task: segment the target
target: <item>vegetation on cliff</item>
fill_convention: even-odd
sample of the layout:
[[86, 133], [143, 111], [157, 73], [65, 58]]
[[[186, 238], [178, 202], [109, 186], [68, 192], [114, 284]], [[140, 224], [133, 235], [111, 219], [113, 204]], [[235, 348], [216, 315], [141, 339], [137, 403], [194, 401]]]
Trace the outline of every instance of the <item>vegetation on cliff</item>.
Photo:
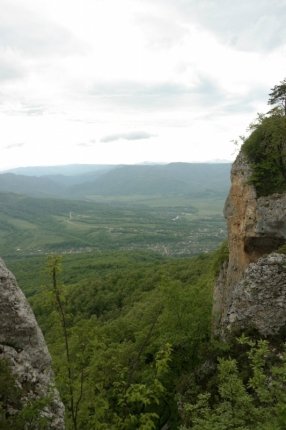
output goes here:
[[[265, 340], [258, 340], [254, 341], [249, 338], [242, 336], [230, 350], [229, 357], [219, 358], [215, 374], [215, 378], [211, 378], [211, 383], [206, 391], [199, 394], [195, 403], [185, 403], [183, 407], [184, 425], [180, 430], [228, 430], [232, 429], [239, 430], [285, 430], [286, 414], [285, 375], [286, 371], [286, 354], [284, 349], [279, 355], [276, 349]], [[231, 357], [235, 353], [236, 358]]]
[[23, 402], [23, 394], [26, 394], [16, 379], [11, 369], [11, 366], [7, 360], [0, 358], [0, 385], [1, 389], [0, 396], [0, 430], [30, 430], [34, 429], [41, 430], [46, 430], [50, 429], [50, 421], [45, 410], [50, 401], [48, 397], [40, 399], [27, 399]]
[[286, 191], [286, 117], [278, 112], [269, 116], [260, 116], [258, 122], [253, 126], [253, 130], [251, 134], [246, 140], [242, 148], [250, 161], [253, 172], [250, 181], [255, 186], [258, 196], [263, 196], [275, 193], [281, 193]]
[[245, 141], [242, 147], [243, 152], [248, 156], [253, 172], [250, 181], [255, 186], [258, 196], [264, 196], [276, 193], [281, 193], [286, 191], [286, 118], [285, 111], [286, 89], [285, 80], [281, 84], [273, 88], [270, 96], [269, 103], [276, 106], [266, 115], [259, 115], [257, 121], [251, 125], [250, 129], [252, 130], [251, 134]]

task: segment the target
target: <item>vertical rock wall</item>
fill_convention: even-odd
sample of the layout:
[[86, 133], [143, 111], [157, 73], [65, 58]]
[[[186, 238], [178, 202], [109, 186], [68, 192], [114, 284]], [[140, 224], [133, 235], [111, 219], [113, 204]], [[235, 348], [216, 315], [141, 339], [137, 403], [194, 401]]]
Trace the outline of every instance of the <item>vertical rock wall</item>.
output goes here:
[[51, 359], [41, 331], [38, 326], [33, 313], [24, 295], [17, 285], [15, 278], [7, 268], [0, 258], [0, 358], [7, 360], [11, 368], [12, 373], [21, 392], [21, 400], [24, 405], [29, 401], [41, 399], [50, 396], [51, 400], [42, 413], [50, 420], [50, 429], [55, 429], [60, 430], [64, 429], [64, 407], [54, 386], [52, 369], [51, 368]]
[[[215, 286], [214, 295], [213, 318], [213, 330], [215, 334], [223, 337], [234, 328], [254, 328], [261, 333], [268, 333], [266, 327], [268, 322], [262, 320], [269, 317], [269, 313], [263, 313], [263, 306], [271, 302], [274, 310], [276, 299], [270, 295], [278, 295], [279, 288], [271, 284], [270, 271], [274, 278], [284, 285], [284, 272], [283, 265], [277, 256], [280, 263], [276, 265], [271, 258], [271, 271], [264, 270], [264, 279], [260, 280], [261, 270], [255, 270], [255, 264], [259, 264], [259, 259], [266, 256], [276, 250], [286, 242], [286, 194], [274, 194], [269, 196], [257, 198], [255, 188], [250, 184], [251, 168], [241, 151], [233, 165], [231, 175], [231, 188], [225, 206], [224, 214], [227, 220], [228, 232], [229, 261], [222, 269]], [[286, 303], [284, 299], [279, 301], [280, 305], [279, 312], [276, 313], [279, 320], [269, 323], [270, 331], [276, 331], [285, 325], [285, 319], [281, 317], [281, 305], [286, 315]], [[252, 306], [254, 302], [260, 303], [259, 318], [254, 318], [254, 313], [259, 309]], [[252, 271], [251, 280], [252, 289], [247, 287], [250, 274], [250, 266]], [[267, 266], [267, 258], [262, 264], [265, 270]], [[254, 281], [253, 273], [257, 274], [257, 285]]]

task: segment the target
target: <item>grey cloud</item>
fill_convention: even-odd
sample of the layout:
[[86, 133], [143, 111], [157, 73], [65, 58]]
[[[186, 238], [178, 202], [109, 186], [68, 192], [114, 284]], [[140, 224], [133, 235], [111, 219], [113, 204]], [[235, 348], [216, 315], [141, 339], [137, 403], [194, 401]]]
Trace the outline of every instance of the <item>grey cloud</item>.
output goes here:
[[87, 142], [81, 142], [76, 144], [76, 146], [85, 147], [91, 147], [98, 142], [97, 141], [96, 139], [91, 139]]
[[101, 138], [101, 142], [105, 142], [104, 143], [116, 141], [121, 139], [128, 140], [137, 140], [148, 139], [154, 137], [154, 135], [146, 132], [140, 131], [136, 132], [122, 133], [108, 135]]
[[250, 90], [247, 94], [243, 95], [236, 95], [225, 99], [220, 102], [213, 110], [202, 115], [200, 119], [210, 120], [209, 119], [215, 120], [224, 117], [224, 118], [238, 114], [244, 113], [252, 113], [254, 116], [257, 111], [257, 107], [258, 103], [265, 103], [267, 99], [269, 90], [266, 86], [257, 85]]
[[149, 45], [152, 49], [170, 49], [179, 44], [185, 35], [187, 30], [178, 21], [173, 19], [173, 15], [167, 15], [163, 13], [159, 16], [152, 16], [142, 13], [136, 17], [136, 23], [138, 27], [142, 27], [147, 41]]
[[255, 51], [266, 51], [274, 49], [284, 44], [286, 39], [286, 0], [242, 0], [238, 1], [222, 0], [159, 0], [165, 8], [167, 3], [180, 12], [183, 19], [188, 23], [193, 22], [197, 23], [214, 32], [226, 43], [233, 46], [237, 49]]
[[88, 124], [97, 124], [98, 122], [99, 121], [86, 119], [82, 118], [78, 118], [70, 117], [68, 119], [70, 122], [74, 122]]
[[76, 146], [83, 147], [87, 147], [92, 146], [90, 144], [85, 142], [80, 142], [82, 143], [77, 143]]
[[[0, 101], [1, 111], [9, 115], [17, 115], [38, 116], [42, 115], [48, 112], [48, 107], [43, 104], [36, 104], [23, 101], [19, 101], [15, 99], [16, 98], [2, 93], [0, 96]], [[5, 105], [5, 101], [9, 101], [8, 107]], [[4, 102], [1, 103], [2, 99]]]
[[26, 144], [22, 142], [20, 143], [18, 143], [10, 144], [4, 147], [4, 149], [10, 150], [11, 149], [16, 149], [24, 146]]
[[54, 23], [49, 21], [43, 16], [38, 15], [33, 11], [23, 6], [23, 2], [12, 0], [2, 0], [1, 6], [0, 25], [0, 48], [16, 51], [32, 56], [56, 56], [74, 53], [82, 49], [80, 42], [66, 29]]
[[224, 107], [226, 116], [228, 113], [237, 112], [237, 113], [244, 112], [249, 112], [257, 110], [257, 105], [261, 103], [266, 104], [268, 98], [269, 88], [266, 86], [257, 85], [249, 90], [247, 94], [243, 96], [240, 95], [235, 97], [231, 100], [226, 102]]
[[170, 82], [154, 83], [149, 84], [142, 82], [123, 81], [115, 82], [102, 82], [97, 83], [90, 88], [89, 94], [94, 97], [99, 101], [110, 104], [119, 105], [123, 108], [147, 110], [169, 110], [175, 107], [181, 107], [192, 106], [195, 104], [205, 104], [205, 96], [208, 100], [209, 104], [217, 102], [219, 98], [223, 98], [223, 94], [215, 83], [203, 77], [200, 82], [196, 86], [191, 86]]
[[7, 81], [8, 81], [21, 78], [25, 76], [26, 74], [24, 67], [21, 65], [17, 65], [14, 61], [13, 63], [10, 59], [0, 58], [0, 82]]
[[28, 104], [23, 104], [22, 107], [22, 113], [27, 115], [30, 116], [36, 116], [43, 115], [47, 110], [47, 109], [44, 105]]
[[201, 76], [196, 85], [191, 86], [167, 82], [148, 84], [141, 82], [122, 81], [116, 82], [108, 82], [98, 83], [91, 88], [91, 95], [102, 102], [107, 104], [108, 108], [113, 105], [123, 110], [128, 110], [157, 111], [172, 110], [178, 108], [189, 109], [193, 111], [196, 109], [209, 111], [208, 116], [215, 115], [219, 112], [227, 115], [236, 113], [255, 111], [258, 102], [266, 102], [268, 97], [269, 87], [259, 85], [252, 87], [245, 96], [228, 94], [227, 98], [224, 90], [212, 79], [207, 76]]
[[193, 94], [198, 98], [200, 98], [203, 103], [205, 103], [205, 99], [209, 100], [210, 104], [214, 103], [218, 103], [219, 101], [224, 99], [225, 96], [223, 92], [216, 83], [212, 80], [208, 78], [201, 75], [200, 81], [198, 83], [193, 90]]
[[177, 84], [166, 82], [150, 84], [142, 82], [128, 81], [118, 81], [116, 82], [113, 81], [109, 82], [100, 82], [96, 84], [91, 89], [91, 93], [94, 95], [115, 97], [126, 96], [131, 94], [135, 94], [144, 96], [161, 95], [176, 95], [184, 93], [187, 91], [187, 87], [180, 84]]

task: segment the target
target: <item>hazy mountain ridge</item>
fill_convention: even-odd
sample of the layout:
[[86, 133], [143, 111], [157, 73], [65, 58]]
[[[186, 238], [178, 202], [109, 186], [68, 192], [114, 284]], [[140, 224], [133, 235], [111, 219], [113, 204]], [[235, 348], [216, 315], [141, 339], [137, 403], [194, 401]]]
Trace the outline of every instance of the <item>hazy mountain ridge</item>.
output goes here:
[[[75, 166], [64, 166], [50, 169], [46, 167], [40, 168], [32, 168], [14, 169], [14, 173], [4, 173], [0, 175], [0, 192], [13, 192], [37, 197], [41, 196], [52, 197], [73, 198], [80, 199], [95, 195], [148, 195], [199, 195], [205, 193], [225, 195], [229, 187], [229, 180], [230, 164], [184, 163], [172, 163], [165, 165], [100, 166], [95, 165]], [[39, 176], [30, 176], [37, 171]], [[79, 169], [87, 170], [83, 173], [79, 173]], [[25, 171], [26, 175], [16, 173]]]
[[36, 197], [43, 197], [58, 196], [63, 195], [65, 191], [65, 187], [61, 184], [48, 177], [37, 177], [21, 175], [17, 175], [13, 173], [4, 173], [0, 175], [0, 192], [23, 194]]
[[115, 165], [110, 165], [88, 164], [69, 164], [71, 165], [47, 166], [34, 166], [20, 167], [8, 170], [2, 173], [14, 173], [18, 175], [33, 176], [45, 176], [62, 175], [67, 176], [82, 175], [102, 171], [106, 171], [115, 167]]

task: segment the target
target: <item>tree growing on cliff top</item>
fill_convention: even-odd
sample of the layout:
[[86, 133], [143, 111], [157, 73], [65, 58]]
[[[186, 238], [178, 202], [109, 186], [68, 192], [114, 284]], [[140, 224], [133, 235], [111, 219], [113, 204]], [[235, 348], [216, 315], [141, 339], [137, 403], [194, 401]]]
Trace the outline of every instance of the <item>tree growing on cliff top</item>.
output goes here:
[[273, 105], [278, 105], [278, 106], [283, 108], [283, 112], [286, 117], [286, 78], [282, 81], [281, 81], [279, 85], [276, 85], [272, 88], [270, 94], [269, 92], [269, 97], [268, 104]]
[[286, 78], [271, 89], [269, 102], [267, 103], [275, 106], [269, 113], [263, 115], [259, 114], [257, 120], [251, 124], [249, 129], [251, 133], [247, 139], [243, 142], [242, 150], [247, 156], [252, 168], [252, 173], [249, 181], [255, 186], [258, 197], [269, 195], [276, 193], [284, 193], [286, 190]]
[[252, 167], [252, 173], [250, 179], [256, 190], [258, 197], [270, 195], [276, 193], [284, 193], [286, 190], [286, 116], [275, 113], [270, 116], [264, 116], [255, 127], [250, 135], [245, 141], [241, 149], [246, 155]]

